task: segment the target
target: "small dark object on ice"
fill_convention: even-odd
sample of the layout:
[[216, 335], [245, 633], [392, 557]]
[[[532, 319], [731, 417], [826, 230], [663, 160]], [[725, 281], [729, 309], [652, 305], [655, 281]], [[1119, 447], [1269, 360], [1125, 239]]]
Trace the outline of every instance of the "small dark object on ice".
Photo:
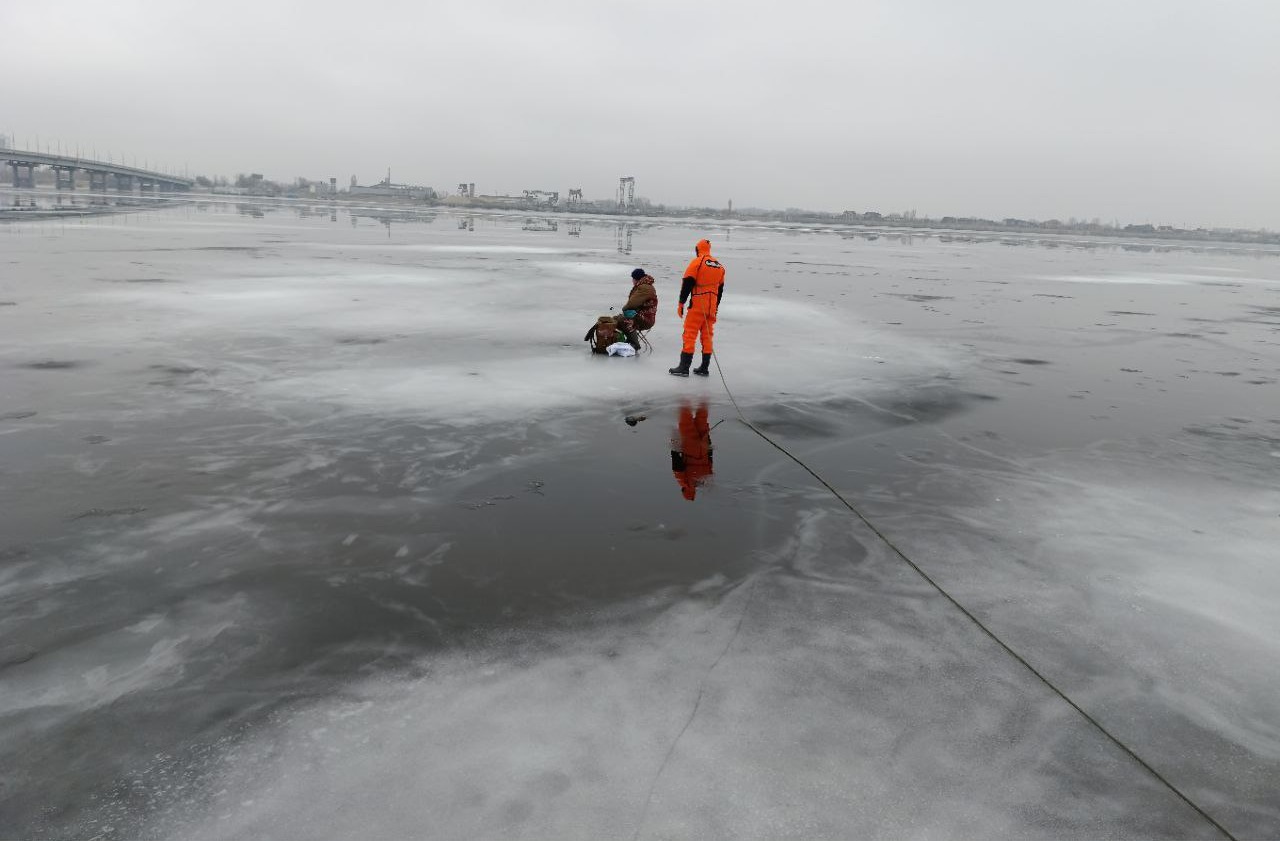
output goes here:
[[624, 418], [624, 421], [630, 426], [635, 426], [640, 422], [646, 420], [648, 416], [642, 415], [629, 415]]
[[70, 369], [78, 367], [82, 364], [74, 361], [56, 360], [47, 360], [31, 363], [26, 363], [20, 367], [36, 370], [55, 370]]
[[71, 519], [76, 520], [91, 517], [106, 517], [137, 514], [147, 511], [146, 507], [124, 507], [120, 508], [105, 509], [101, 508], [92, 508], [79, 514]]

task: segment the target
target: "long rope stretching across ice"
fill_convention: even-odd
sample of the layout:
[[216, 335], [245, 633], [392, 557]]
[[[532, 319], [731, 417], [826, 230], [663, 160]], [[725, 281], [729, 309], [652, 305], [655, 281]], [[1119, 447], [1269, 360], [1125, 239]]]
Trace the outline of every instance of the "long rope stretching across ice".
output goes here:
[[982, 632], [1074, 710], [1098, 731], [1220, 832], [1225, 838], [1236, 841], [1236, 837], [1199, 805], [1076, 702], [1052, 681], [988, 627], [982, 620], [962, 604], [915, 562], [843, 495], [812, 468], [751, 422], [744, 414], [728, 384], [717, 354], [713, 357], [724, 388], [740, 421], [749, 429], [808, 473], [852, 513], [898, 557]]

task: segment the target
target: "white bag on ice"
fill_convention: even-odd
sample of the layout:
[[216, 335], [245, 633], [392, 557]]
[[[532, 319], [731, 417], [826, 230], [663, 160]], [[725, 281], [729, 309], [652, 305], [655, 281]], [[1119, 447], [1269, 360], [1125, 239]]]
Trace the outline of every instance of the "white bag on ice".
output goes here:
[[615, 356], [630, 357], [635, 355], [636, 351], [631, 345], [625, 342], [616, 342], [606, 348], [608, 355]]

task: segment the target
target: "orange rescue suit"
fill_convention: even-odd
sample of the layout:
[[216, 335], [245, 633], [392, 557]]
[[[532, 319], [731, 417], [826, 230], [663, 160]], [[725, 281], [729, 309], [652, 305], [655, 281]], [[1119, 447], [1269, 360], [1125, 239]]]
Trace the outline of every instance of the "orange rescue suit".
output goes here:
[[695, 343], [700, 337], [702, 354], [713, 354], [713, 336], [718, 306], [723, 293], [725, 270], [722, 264], [710, 255], [710, 241], [703, 239], [696, 244], [696, 255], [686, 269], [679, 304], [684, 305], [687, 293], [689, 300], [689, 306], [684, 318], [682, 353], [694, 354]]
[[713, 455], [708, 422], [708, 406], [703, 402], [695, 409], [688, 404], [681, 407], [678, 419], [678, 441], [673, 440], [671, 454], [673, 475], [680, 486], [683, 497], [692, 502], [695, 498], [697, 488], [702, 485], [713, 472], [712, 459]]

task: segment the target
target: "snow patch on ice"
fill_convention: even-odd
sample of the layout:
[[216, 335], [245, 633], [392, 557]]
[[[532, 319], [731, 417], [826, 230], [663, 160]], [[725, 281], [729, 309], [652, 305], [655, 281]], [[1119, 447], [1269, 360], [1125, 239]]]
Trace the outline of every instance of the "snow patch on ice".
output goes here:
[[1042, 275], [1034, 279], [1055, 282], [1127, 285], [1167, 285], [1210, 284], [1227, 280], [1233, 283], [1268, 283], [1267, 279], [1232, 276], [1225, 278], [1219, 274], [1179, 273], [1174, 272], [1139, 273], [1123, 273], [1096, 275], [1081, 274], [1077, 275]]

